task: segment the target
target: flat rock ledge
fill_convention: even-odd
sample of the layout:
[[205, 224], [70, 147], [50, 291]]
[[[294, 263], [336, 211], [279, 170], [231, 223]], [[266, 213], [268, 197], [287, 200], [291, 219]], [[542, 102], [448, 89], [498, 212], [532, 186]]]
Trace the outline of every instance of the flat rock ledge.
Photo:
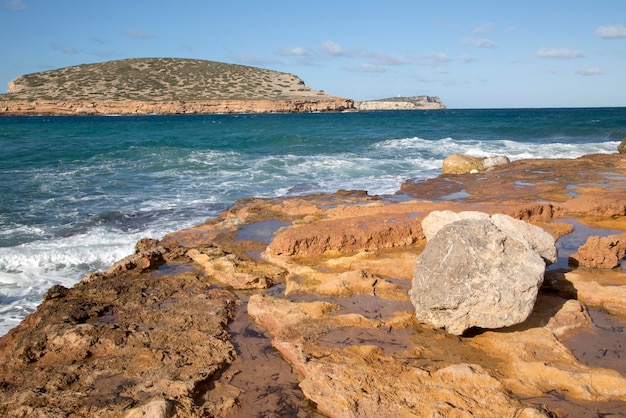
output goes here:
[[[514, 162], [485, 173], [444, 175], [425, 181], [407, 181], [394, 198], [384, 198], [357, 191], [274, 199], [248, 199], [239, 201], [221, 215], [195, 227], [170, 234], [159, 240], [140, 240], [134, 253], [103, 272], [90, 274], [70, 289], [59, 286], [50, 289], [38, 310], [0, 339], [0, 415], [10, 417], [57, 417], [80, 416], [117, 417], [241, 417], [245, 416], [364, 417], [501, 416], [505, 417], [618, 416], [626, 409], [626, 371], [623, 329], [626, 316], [626, 275], [622, 268], [602, 269], [568, 264], [569, 257], [592, 236], [621, 236], [626, 229], [626, 160], [622, 154], [586, 156], [575, 160], [527, 160]], [[421, 321], [409, 297], [415, 264], [427, 245], [423, 219], [435, 211], [501, 213], [539, 227], [555, 238], [559, 252], [555, 263], [546, 269], [530, 315], [523, 322], [500, 329], [473, 329], [458, 337]], [[553, 257], [538, 243], [531, 245], [542, 263]]]

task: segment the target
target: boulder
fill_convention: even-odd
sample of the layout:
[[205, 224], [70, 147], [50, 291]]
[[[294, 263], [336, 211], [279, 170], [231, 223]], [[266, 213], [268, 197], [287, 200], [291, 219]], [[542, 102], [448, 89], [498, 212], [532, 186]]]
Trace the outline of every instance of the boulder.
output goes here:
[[429, 213], [422, 221], [422, 229], [427, 241], [430, 241], [440, 229], [451, 223], [464, 219], [489, 219], [489, 215], [483, 212], [473, 211], [468, 211], [456, 212], [449, 210], [437, 210]]
[[581, 266], [589, 268], [599, 268], [610, 269], [620, 266], [620, 260], [623, 258], [626, 251], [626, 238], [622, 235], [612, 235], [604, 237], [592, 236], [588, 237], [587, 241], [579, 248], [576, 253], [570, 256], [569, 265]]
[[626, 137], [625, 137], [618, 146], [617, 149], [620, 154], [626, 154]]
[[442, 211], [432, 211], [422, 220], [422, 230], [427, 240], [433, 238], [439, 230], [451, 223], [464, 219], [489, 219], [502, 231], [536, 252], [549, 264], [556, 262], [558, 257], [554, 237], [540, 228], [526, 222], [501, 214], [495, 214], [491, 216], [483, 212], [471, 211], [454, 212], [450, 210], [444, 210]]
[[[532, 312], [539, 288], [543, 281], [545, 266], [544, 258], [534, 249], [540, 246], [523, 233], [515, 234], [500, 228], [493, 219], [475, 219], [469, 218], [450, 223], [439, 230], [428, 242], [415, 264], [410, 297], [419, 320], [436, 327], [443, 328], [451, 334], [460, 335], [470, 327], [499, 328], [523, 322]], [[550, 259], [552, 251], [542, 250]]]
[[489, 171], [499, 166], [505, 165], [510, 163], [509, 157], [504, 156], [490, 156], [482, 158], [482, 165], [484, 171]]
[[442, 174], [463, 174], [475, 172], [476, 173], [481, 171], [482, 167], [481, 159], [480, 158], [462, 154], [453, 154], [444, 159], [442, 167]]
[[442, 167], [442, 174], [461, 174], [478, 173], [492, 170], [496, 167], [510, 163], [510, 160], [505, 156], [476, 157], [463, 154], [453, 154], [444, 159]]

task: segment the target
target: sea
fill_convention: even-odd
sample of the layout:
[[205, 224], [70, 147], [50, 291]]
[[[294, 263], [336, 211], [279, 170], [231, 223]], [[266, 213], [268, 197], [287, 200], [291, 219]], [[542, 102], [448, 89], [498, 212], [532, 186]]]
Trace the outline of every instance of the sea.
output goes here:
[[237, 200], [249, 197], [281, 197], [350, 189], [367, 190], [370, 195], [393, 195], [404, 181], [438, 176], [444, 157], [457, 152], [477, 156], [506, 155], [512, 160], [532, 158], [574, 158], [591, 153], [614, 153], [626, 133], [626, 108], [568, 108], [564, 109], [449, 109], [441, 110], [287, 114], [0, 117], [0, 336], [6, 333], [37, 308], [47, 290], [56, 283], [70, 288], [89, 272], [105, 270], [116, 261], [132, 253], [137, 240], [144, 237], [160, 238], [169, 232], [199, 224], [225, 210]]

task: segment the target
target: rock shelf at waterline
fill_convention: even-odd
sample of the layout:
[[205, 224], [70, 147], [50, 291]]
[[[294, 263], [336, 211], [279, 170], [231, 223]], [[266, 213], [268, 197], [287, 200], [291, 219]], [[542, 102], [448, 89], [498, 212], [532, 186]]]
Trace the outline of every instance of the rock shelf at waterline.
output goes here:
[[[570, 159], [519, 160], [480, 174], [442, 175], [426, 181], [406, 182], [395, 196], [384, 198], [357, 191], [282, 198], [241, 200], [219, 216], [200, 225], [164, 236], [162, 240], [140, 240], [136, 252], [104, 272], [90, 274], [72, 288], [53, 287], [37, 310], [0, 340], [0, 413], [4, 416], [108, 415], [113, 416], [244, 416], [250, 413], [298, 416], [430, 416], [434, 415], [533, 416], [579, 416], [618, 413], [626, 408], [626, 381], [621, 330], [626, 316], [626, 275], [622, 267], [602, 270], [568, 264], [568, 258], [592, 236], [623, 235], [626, 228], [626, 157], [617, 153]], [[523, 323], [500, 329], [470, 329], [458, 337], [420, 321], [409, 299], [413, 268], [426, 243], [421, 221], [434, 210], [473, 211], [506, 215], [540, 227], [557, 239], [558, 260], [547, 268], [532, 313]], [[601, 329], [603, 338], [581, 354], [579, 335]], [[590, 349], [605, 353], [600, 360], [586, 354]]]

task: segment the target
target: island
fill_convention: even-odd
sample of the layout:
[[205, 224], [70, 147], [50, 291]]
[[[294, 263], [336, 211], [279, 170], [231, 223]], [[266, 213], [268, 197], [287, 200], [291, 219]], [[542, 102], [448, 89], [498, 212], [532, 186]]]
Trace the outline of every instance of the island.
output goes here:
[[[353, 99], [337, 97], [311, 88], [295, 75], [261, 68], [203, 60], [174, 58], [134, 58], [91, 64], [85, 64], [20, 76], [9, 83], [7, 94], [0, 95], [0, 115], [110, 115], [252, 113], [331, 112], [365, 110], [410, 109], [399, 101], [395, 107], [385, 105], [389, 100], [382, 102], [361, 102], [358, 106]], [[423, 99], [409, 98], [407, 102], [415, 109], [444, 108], [439, 100], [420, 95]]]

